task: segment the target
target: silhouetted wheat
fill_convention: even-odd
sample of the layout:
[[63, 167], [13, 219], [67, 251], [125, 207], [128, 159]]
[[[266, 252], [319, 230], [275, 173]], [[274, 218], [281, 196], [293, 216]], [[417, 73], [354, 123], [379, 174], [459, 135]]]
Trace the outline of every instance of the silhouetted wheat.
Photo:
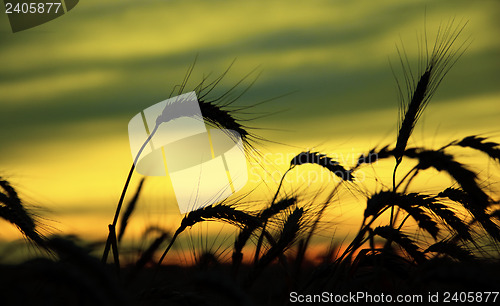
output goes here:
[[478, 175], [471, 170], [467, 169], [467, 167], [456, 161], [452, 155], [448, 154], [441, 150], [430, 150], [413, 148], [405, 151], [405, 156], [418, 159], [419, 162], [416, 168], [423, 170], [427, 169], [431, 167], [439, 171], [444, 171], [450, 175], [457, 182], [473, 201], [472, 205], [476, 207], [484, 209], [489, 206], [489, 197], [479, 186], [476, 180]]
[[[466, 25], [455, 27], [452, 20], [446, 27], [439, 29], [434, 46], [430, 55], [428, 50], [424, 50], [426, 55], [425, 62], [425, 67], [419, 67], [419, 70], [423, 70], [419, 75], [418, 82], [415, 82], [416, 77], [412, 75], [412, 71], [409, 66], [405, 51], [402, 52], [398, 50], [403, 71], [404, 81], [407, 93], [405, 95], [399, 81], [396, 78], [400, 99], [400, 117], [398, 135], [394, 153], [396, 160], [396, 167], [401, 163], [408, 140], [417, 122], [432, 96], [449, 70], [456, 62], [464, 51], [464, 44], [460, 45], [456, 50], [451, 49]], [[427, 46], [427, 41], [424, 45]]]
[[364, 164], [372, 164], [380, 160], [380, 159], [384, 159], [393, 156], [393, 151], [388, 149], [390, 145], [387, 145], [376, 151], [376, 148], [371, 149], [367, 154], [363, 154], [359, 157], [356, 166], [352, 169], [356, 169], [359, 167]]
[[[173, 235], [163, 229], [154, 227], [147, 229], [143, 236], [153, 237], [130, 270], [129, 280], [136, 278], [141, 270], [153, 262], [157, 251], [169, 242], [157, 263], [155, 272], [164, 271], [161, 264], [179, 236], [190, 227], [205, 221], [228, 223], [239, 228], [232, 250], [233, 279], [223, 277], [224, 267], [216, 251], [207, 250], [198, 257], [195, 251], [196, 269], [183, 268], [182, 273], [195, 280], [195, 287], [203, 287], [207, 280], [211, 289], [216, 288], [236, 304], [249, 304], [247, 294], [252, 293], [250, 285], [257, 287], [256, 279], [268, 268], [270, 277], [261, 283], [269, 290], [276, 288], [277, 296], [309, 286], [314, 293], [327, 291], [338, 292], [361, 290], [368, 291], [379, 285], [394, 289], [403, 283], [412, 285], [414, 272], [438, 260], [457, 261], [465, 263], [476, 263], [476, 252], [481, 252], [481, 242], [475, 241], [484, 236], [500, 241], [500, 212], [497, 201], [479, 180], [478, 174], [467, 165], [459, 162], [448, 150], [454, 145], [482, 151], [495, 161], [500, 162], [500, 145], [478, 136], [471, 136], [452, 142], [438, 150], [422, 147], [408, 149], [408, 143], [416, 124], [443, 78], [461, 55], [465, 45], [453, 48], [464, 27], [454, 27], [452, 22], [440, 30], [432, 50], [424, 50], [425, 57], [414, 75], [404, 50], [399, 51], [404, 80], [398, 83], [400, 99], [400, 112], [396, 143], [379, 148], [374, 148], [359, 157], [355, 166], [349, 169], [325, 154], [309, 151], [300, 153], [291, 159], [289, 168], [283, 175], [275, 194], [266, 208], [249, 211], [223, 203], [215, 204], [187, 213]], [[362, 194], [367, 200], [360, 229], [345, 248], [331, 239], [342, 253], [334, 255], [333, 249], [327, 253], [324, 265], [318, 266], [304, 259], [312, 236], [318, 234], [317, 227], [332, 199], [340, 186], [355, 187], [348, 191], [356, 195]], [[209, 83], [206, 77], [193, 90], [197, 94], [202, 115], [199, 119], [214, 127], [237, 132], [248, 149], [252, 141], [259, 140], [236, 114], [246, 108], [235, 108], [231, 106], [249, 87], [238, 93], [234, 92], [242, 80], [220, 95], [215, 95], [214, 90], [226, 76], [227, 70]], [[72, 262], [79, 266], [73, 275], [76, 283], [99, 299], [98, 287], [102, 286], [114, 294], [118, 292], [114, 280], [107, 275], [103, 265], [97, 263], [83, 250], [65, 240], [53, 239], [47, 245], [60, 256], [61, 262]], [[288, 196], [278, 199], [286, 174], [296, 167], [305, 164], [318, 165], [342, 179], [325, 198]], [[17, 226], [25, 236], [43, 246], [44, 238], [36, 231], [36, 223], [8, 182], [0, 178], [0, 216]], [[157, 304], [202, 304], [204, 298], [213, 294], [204, 295], [181, 282], [170, 269], [164, 280], [147, 286], [143, 292], [162, 297]], [[118, 242], [123, 236], [143, 187], [144, 179], [141, 180], [122, 217], [117, 240], [115, 228], [130, 180], [135, 166], [133, 164], [121, 195], [113, 222], [109, 226], [109, 234], [103, 257], [105, 263], [110, 247], [113, 251], [115, 263], [119, 267]], [[368, 192], [360, 182], [355, 181], [354, 172], [364, 165], [374, 165], [378, 160], [394, 157], [397, 162], [393, 170], [392, 189], [382, 182], [378, 192]], [[408, 192], [410, 183], [431, 168], [447, 174], [457, 182], [459, 188], [448, 188], [436, 195], [419, 192]], [[176, 103], [168, 105], [158, 117], [155, 126], [135, 158], [135, 163], [146, 145], [162, 124], [183, 116], [193, 116], [182, 108], [182, 102], [179, 97]], [[244, 248], [250, 239], [258, 237], [255, 247], [254, 265], [248, 265], [246, 278], [239, 278], [236, 273], [242, 262]], [[417, 164], [396, 185], [396, 171], [404, 159], [415, 159]], [[171, 93], [184, 94], [194, 66], [193, 62], [182, 83]], [[102, 277], [102, 282], [92, 283], [83, 270]], [[312, 276], [302, 288], [299, 278], [303, 275]], [[278, 260], [280, 273], [274, 273], [272, 262]], [[382, 221], [390, 208], [391, 214], [388, 224]], [[378, 247], [378, 236], [385, 240], [385, 247]], [[264, 304], [271, 304], [275, 301], [270, 297]], [[418, 228], [408, 224], [412, 218]], [[288, 265], [290, 258], [294, 259], [293, 266]], [[396, 245], [404, 252], [396, 252]], [[145, 295], [137, 295], [142, 302]], [[105, 299], [102, 304], [113, 304]], [[121, 304], [127, 303], [121, 296]]]
[[438, 254], [444, 254], [451, 257], [461, 261], [465, 261], [465, 262], [474, 260], [475, 256], [468, 250], [461, 247], [454, 242], [448, 241], [440, 241], [428, 247], [424, 252], [425, 253], [434, 252]]
[[[416, 194], [402, 194], [389, 191], [382, 191], [370, 197], [367, 202], [367, 207], [364, 213], [365, 218], [378, 215], [383, 208], [389, 206], [389, 207], [396, 206], [406, 211], [408, 217], [410, 216], [417, 222], [418, 226], [429, 233], [432, 237], [436, 238], [439, 232], [439, 228], [437, 224], [422, 208], [423, 206], [421, 202], [426, 199]], [[404, 224], [405, 218], [400, 227]]]
[[406, 201], [401, 201], [396, 205], [403, 209], [408, 214], [406, 218], [402, 221], [399, 227], [400, 229], [404, 224], [405, 220], [410, 216], [416, 221], [419, 227], [427, 232], [435, 239], [437, 239], [437, 236], [440, 231], [437, 222], [432, 219], [426, 212], [426, 211], [419, 206], [414, 204], [415, 203], [410, 203]]
[[[208, 84], [205, 83], [206, 77], [194, 88], [202, 116], [202, 118], [195, 118], [203, 121], [215, 127], [226, 130], [231, 130], [237, 132], [246, 146], [251, 147], [251, 140], [263, 139], [250, 132], [248, 127], [242, 123], [243, 120], [237, 118], [238, 109], [231, 109], [229, 106], [237, 100], [249, 89], [253, 82], [247, 87], [236, 97], [225, 103], [224, 98], [234, 91], [253, 71], [243, 78], [232, 87], [224, 93], [214, 98], [210, 98], [209, 95], [220, 83], [224, 78], [232, 65], [232, 63], [223, 73]], [[176, 102], [166, 105], [166, 106], [156, 120], [156, 126], [180, 117], [189, 117], [198, 116], [189, 109], [185, 109], [182, 102], [189, 101], [194, 97], [181, 98], [183, 96], [178, 96], [173, 98]], [[194, 68], [196, 59], [188, 69], [182, 83], [177, 87], [177, 94], [182, 95], [184, 92]]]
[[484, 207], [476, 205], [476, 198], [471, 196], [464, 190], [449, 187], [437, 196], [445, 197], [462, 205], [474, 216], [474, 221], [478, 222], [490, 236], [500, 242], [500, 227], [491, 220], [491, 216], [486, 211], [488, 207]]
[[159, 248], [162, 244], [163, 242], [169, 238], [169, 234], [167, 233], [163, 233], [151, 243], [151, 245], [143, 252], [142, 253], [140, 257], [137, 261], [135, 267], [135, 268], [132, 273], [132, 274], [136, 274], [138, 270], [142, 269], [145, 265], [152, 261], [154, 255]]
[[290, 247], [297, 237], [299, 232], [301, 229], [301, 224], [304, 212], [303, 208], [295, 208], [295, 210], [289, 215], [287, 219], [284, 223], [275, 244], [270, 247], [267, 252], [263, 254], [261, 258], [256, 262], [254, 269], [248, 278], [247, 284], [251, 284], [264, 268], [281, 255]]
[[[258, 227], [257, 224], [247, 224], [239, 233], [235, 240], [234, 244], [232, 257], [233, 263], [233, 269], [236, 270], [241, 262], [242, 258], [243, 258], [242, 249]], [[288, 209], [293, 206], [297, 203], [297, 197], [286, 197], [272, 204], [257, 214], [262, 223], [266, 223], [269, 219], [278, 214]]]
[[467, 240], [472, 241], [472, 238], [469, 227], [463, 222], [461, 218], [457, 217], [455, 213], [447, 206], [439, 202], [436, 198], [420, 194], [418, 196], [424, 199], [420, 202], [422, 206], [428, 209], [438, 217], [444, 221], [444, 225], [451, 231], [455, 233], [459, 239]]
[[261, 258], [258, 263], [258, 266], [261, 267], [265, 266], [275, 259], [280, 254], [284, 252], [295, 240], [302, 227], [301, 228], [301, 224], [304, 212], [304, 208], [296, 208], [288, 217], [286, 221], [283, 225], [282, 229], [278, 237], [276, 244], [271, 247]]
[[[251, 138], [256, 139], [262, 139], [249, 132], [234, 116], [231, 111], [226, 108], [222, 105], [218, 105], [214, 102], [221, 99], [221, 97], [209, 102], [206, 97], [224, 77], [229, 69], [206, 87], [203, 80], [194, 90], [201, 94], [198, 101], [203, 118], [197, 118], [200, 120], [204, 120], [208, 123], [226, 130], [236, 131], [241, 137], [242, 141], [245, 145], [245, 148], [252, 147]], [[182, 104], [193, 97], [183, 97], [177, 96], [175, 103], [168, 104], [157, 118], [154, 126], [147, 138], [140, 148], [131, 167], [120, 196], [112, 223], [108, 226], [109, 232], [102, 258], [102, 262], [106, 263], [110, 248], [111, 247], [118, 251], [116, 233], [116, 226], [129, 184], [137, 163], [144, 149], [156, 133], [161, 124], [168, 122], [176, 118], [185, 117], [193, 117], [193, 113], [186, 111]], [[179, 96], [183, 93], [194, 68], [196, 59], [187, 71], [185, 77], [178, 89]], [[228, 135], [233, 138], [235, 135], [229, 132]], [[176, 90], [175, 86], [172, 93]], [[115, 254], [115, 260], [118, 255]], [[229, 91], [233, 91], [234, 87]]]
[[122, 241], [121, 240], [124, 234], [129, 219], [133, 212], [135, 208], [145, 180], [145, 178], [142, 178], [133, 197], [132, 198], [129, 202], [123, 215], [121, 219], [119, 231], [118, 236], [118, 241]]
[[162, 255], [159, 261], [159, 265], [161, 263], [175, 241], [178, 235], [183, 232], [187, 228], [192, 226], [197, 223], [210, 220], [226, 222], [241, 227], [248, 225], [254, 227], [260, 226], [261, 222], [259, 218], [243, 211], [235, 209], [235, 208], [229, 205], [218, 204], [214, 206], [210, 205], [188, 213], [183, 219], [180, 225], [173, 236], [170, 243]]
[[346, 169], [342, 166], [336, 161], [324, 154], [317, 152], [302, 152], [297, 155], [291, 160], [290, 164], [290, 168], [300, 165], [307, 164], [314, 164], [319, 165], [323, 167], [343, 180], [348, 181], [353, 181], [354, 177], [351, 170]]
[[497, 218], [496, 219], [500, 220], [500, 209], [498, 209], [494, 211], [489, 215], [493, 218]]
[[201, 112], [205, 122], [212, 126], [226, 130], [231, 130], [237, 132], [240, 136], [245, 148], [253, 149], [253, 142], [260, 141], [267, 140], [251, 132], [252, 128], [242, 123], [253, 119], [242, 119], [239, 115], [245, 110], [255, 107], [260, 104], [268, 102], [272, 99], [256, 103], [249, 106], [233, 106], [233, 104], [241, 98], [253, 85], [259, 75], [239, 92], [236, 91], [246, 79], [256, 72], [254, 70], [250, 72], [222, 94], [218, 95], [213, 94], [213, 90], [222, 82], [233, 65], [234, 61], [225, 71], [216, 78], [210, 82], [206, 83], [207, 78], [204, 78], [194, 89], [197, 94]]
[[289, 196], [291, 197], [286, 197], [276, 202], [264, 209], [258, 214], [261, 219], [263, 220], [267, 220], [272, 217], [297, 204], [298, 200], [296, 196]]
[[490, 141], [486, 142], [487, 138], [473, 135], [464, 138], [451, 144], [463, 147], [467, 147], [478, 150], [486, 154], [491, 158], [500, 163], [500, 144]]
[[393, 228], [389, 226], [381, 226], [373, 229], [373, 234], [394, 242], [401, 246], [403, 250], [411, 256], [417, 263], [421, 263], [425, 261], [425, 257], [423, 253], [419, 248], [415, 241], [411, 239], [406, 235], [399, 230]]
[[[398, 122], [399, 126], [397, 139], [393, 154], [396, 160], [396, 164], [393, 173], [393, 190], [396, 191], [396, 172], [402, 160], [409, 139], [416, 124], [422, 113], [444, 77], [465, 50], [461, 51], [463, 44], [456, 50], [452, 49], [453, 45], [464, 28], [466, 24], [461, 27], [454, 27], [453, 20], [443, 29], [439, 29], [430, 57], [427, 48], [427, 41], [425, 41], [425, 59], [421, 59], [425, 63], [425, 67], [418, 67], [419, 75], [418, 82], [415, 82], [416, 77], [412, 74], [412, 70], [408, 63], [408, 59], [403, 47], [403, 52], [398, 50], [406, 88], [406, 96], [397, 78], [396, 79], [400, 101]], [[394, 208], [391, 208], [390, 224], [393, 225], [394, 219]], [[424, 38], [427, 39], [426, 33]]]
[[[272, 203], [276, 200], [287, 173], [297, 166], [307, 164], [315, 164], [325, 168], [335, 175], [342, 179], [342, 181], [353, 181], [354, 177], [351, 170], [346, 169], [336, 161], [324, 154], [317, 152], [312, 152], [308, 151], [306, 152], [302, 152], [291, 159], [289, 168], [283, 175], [281, 179], [276, 192], [273, 198]], [[337, 186], [324, 203], [319, 212], [317, 217], [312, 226], [310, 234], [313, 234], [318, 222], [329, 203], [338, 186]], [[265, 232], [266, 222], [263, 226], [263, 231], [257, 243], [254, 259], [254, 262], [257, 263], [259, 256], [261, 247], [263, 240], [263, 235]], [[308, 236], [307, 242], [311, 239]]]
[[393, 196], [391, 192], [380, 192], [370, 196], [367, 201], [367, 206], [365, 210], [364, 211], [364, 217], [366, 218], [370, 216], [375, 216], [379, 214], [379, 213], [384, 207], [389, 206], [392, 201]]
[[0, 217], [15, 225], [24, 235], [26, 237], [41, 247], [45, 247], [45, 238], [38, 231], [36, 227], [36, 223], [33, 217], [24, 207], [15, 189], [11, 186], [9, 182], [0, 177]]

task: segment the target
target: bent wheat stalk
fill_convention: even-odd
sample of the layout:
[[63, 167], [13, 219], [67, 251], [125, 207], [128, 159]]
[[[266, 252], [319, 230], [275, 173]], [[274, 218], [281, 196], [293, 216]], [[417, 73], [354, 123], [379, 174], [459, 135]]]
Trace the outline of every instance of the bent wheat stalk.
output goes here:
[[[235, 130], [240, 134], [243, 142], [246, 146], [251, 146], [250, 139], [259, 139], [257, 137], [246, 130], [246, 127], [240, 124], [238, 120], [234, 118], [231, 111], [224, 107], [208, 101], [203, 98], [220, 82], [227, 72], [226, 71], [208, 86], [203, 87], [203, 82], [198, 85], [195, 90], [199, 93], [203, 93], [200, 98], [200, 107], [202, 111], [202, 118], [198, 118], [218, 127], [229, 130]], [[117, 246], [116, 227], [122, 206], [133, 174], [138, 160], [147, 145], [156, 133], [159, 127], [162, 123], [167, 122], [179, 117], [188, 116], [178, 107], [183, 101], [178, 100], [176, 104], [167, 105], [157, 119], [155, 125], [150, 134], [139, 150], [130, 169], [118, 203], [112, 223], [108, 225], [109, 231], [101, 262], [106, 263], [110, 248], [113, 244], [113, 249], [118, 250]], [[178, 90], [178, 95], [182, 94], [193, 71], [196, 60], [188, 69], [184, 79]]]

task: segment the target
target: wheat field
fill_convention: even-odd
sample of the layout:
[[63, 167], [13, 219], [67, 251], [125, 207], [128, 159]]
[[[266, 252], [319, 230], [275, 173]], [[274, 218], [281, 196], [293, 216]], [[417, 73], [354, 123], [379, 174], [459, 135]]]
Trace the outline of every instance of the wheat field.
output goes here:
[[[476, 45], [486, 44], [483, 36], [474, 40], [474, 10], [470, 10], [471, 19], [454, 17], [443, 13], [439, 5], [426, 8], [413, 2], [420, 22], [409, 24], [412, 35], [396, 35], [392, 29], [369, 44], [374, 54], [356, 48], [356, 44], [341, 48], [309, 50], [309, 64], [321, 63], [306, 71], [298, 82], [304, 85], [299, 92], [292, 86], [281, 93], [272, 88], [282, 77], [284, 84], [295, 84], [291, 73], [274, 78], [251, 66], [253, 61], [211, 62], [218, 67], [209, 69], [211, 52], [183, 55], [182, 65], [171, 58], [165, 60], [182, 73], [168, 91], [162, 84], [162, 95], [176, 96], [195, 90], [205, 126], [236, 131], [241, 137], [250, 172], [248, 186], [224, 200], [179, 216], [170, 180], [143, 176], [135, 170], [134, 158], [114, 154], [111, 145], [128, 150], [110, 131], [120, 129], [123, 118], [145, 105], [134, 105], [123, 97], [123, 114], [109, 121], [106, 117], [116, 105], [102, 106], [102, 117], [69, 126], [68, 131], [104, 131], [89, 149], [85, 136], [78, 144], [64, 134], [44, 160], [81, 174], [79, 180], [59, 169], [53, 182], [50, 171], [25, 161], [42, 177], [34, 187], [54, 194], [46, 205], [43, 197], [30, 196], [30, 181], [10, 172], [6, 162], [0, 163], [8, 171], [0, 169], [0, 305], [289, 305], [297, 302], [326, 303], [353, 294], [371, 295], [371, 299], [359, 299], [359, 304], [370, 304], [382, 294], [388, 296], [407, 295], [414, 304], [430, 304], [436, 292], [443, 303], [449, 293], [474, 293], [447, 297], [452, 302], [497, 302], [500, 280], [500, 195], [499, 188], [500, 144], [498, 133], [498, 93], [493, 90], [496, 75], [482, 84], [468, 84], [466, 72], [476, 73], [469, 66], [478, 55]], [[342, 76], [324, 71], [345, 65], [371, 74], [370, 63], [385, 39], [395, 43], [384, 74], [375, 73], [366, 79], [380, 81], [362, 88], [342, 81]], [[34, 92], [26, 92], [4, 80], [13, 73], [0, 76], [0, 88], [6, 88], [2, 106], [14, 117], [34, 95], [57, 101], [34, 76], [26, 81]], [[17, 132], [6, 132], [1, 141], [13, 147], [0, 150], [10, 161], [26, 160], [14, 135], [29, 141], [27, 130], [42, 119], [35, 119]], [[171, 46], [152, 42], [110, 54], [103, 48], [100, 55], [110, 65], [119, 58], [129, 58], [137, 49], [153, 58]], [[95, 167], [100, 171], [87, 178], [75, 159], [57, 156], [93, 156], [90, 151], [102, 157]], [[87, 71], [80, 89], [117, 78], [118, 71]], [[287, 67], [301, 71], [300, 57], [293, 53], [273, 57], [272, 68]], [[265, 11], [262, 23], [246, 31], [268, 31], [279, 21], [288, 24], [290, 16], [273, 15], [267, 20]], [[309, 7], [298, 22], [304, 26], [311, 20], [332, 18], [332, 13]], [[46, 209], [54, 199], [69, 202], [58, 208], [70, 211], [59, 224]], [[188, 26], [177, 33], [179, 53], [198, 48], [193, 41], [178, 38], [195, 31]], [[147, 145], [160, 126], [172, 119], [166, 106], [142, 147]], [[125, 12], [130, 5], [140, 17], [147, 9], [125, 1], [120, 7], [124, 24], [133, 17]], [[325, 87], [324, 79], [345, 90], [341, 95], [317, 89]], [[225, 6], [218, 14], [237, 24], [238, 18]], [[275, 39], [262, 41], [270, 50], [288, 42]], [[149, 98], [160, 96], [152, 84], [142, 80], [140, 86], [153, 92]], [[88, 100], [99, 91], [105, 99], [117, 99], [101, 88], [89, 92]], [[331, 51], [345, 60], [332, 59], [333, 63], [321, 68]], [[83, 112], [63, 119], [51, 108], [53, 118], [78, 121]], [[338, 99], [363, 99], [364, 103], [338, 103]], [[156, 63], [134, 62], [131, 71]], [[359, 7], [357, 13], [364, 17], [374, 7]], [[479, 120], [470, 126], [457, 113]], [[244, 33], [245, 25], [227, 31], [233, 35]], [[81, 44], [80, 52], [90, 57], [89, 45]], [[84, 20], [91, 7], [84, 6], [82, 14], [75, 17]], [[198, 44], [207, 43], [204, 35], [194, 34]], [[320, 75], [311, 84], [306, 81], [314, 71]], [[386, 13], [399, 7], [389, 0]], [[139, 24], [127, 33], [145, 32]], [[255, 10], [249, 3], [239, 9]], [[170, 22], [183, 22], [172, 14]], [[268, 9], [280, 7], [272, 0]], [[11, 128], [10, 117], [2, 123]], [[14, 54], [0, 48], [8, 58]], [[346, 13], [353, 7], [344, 3]], [[195, 14], [200, 7], [189, 7]], [[218, 29], [213, 23], [206, 27]]]

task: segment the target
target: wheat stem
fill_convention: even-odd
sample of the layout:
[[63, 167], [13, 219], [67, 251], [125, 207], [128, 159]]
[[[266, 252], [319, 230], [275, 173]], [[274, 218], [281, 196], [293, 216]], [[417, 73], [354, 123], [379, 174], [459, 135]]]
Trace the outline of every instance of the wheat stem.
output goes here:
[[[116, 226], [128, 187], [135, 169], [136, 164], [140, 156], [144, 149], [158, 129], [159, 125], [160, 124], [156, 124], [153, 130], [143, 144], [137, 154], [132, 165], [124, 185], [115, 213], [112, 224], [109, 225], [109, 232], [105, 247], [101, 261], [104, 263], [106, 263], [108, 255], [109, 255], [110, 247], [113, 242], [117, 244], [116, 230]], [[112, 247], [118, 251], [117, 245]]]

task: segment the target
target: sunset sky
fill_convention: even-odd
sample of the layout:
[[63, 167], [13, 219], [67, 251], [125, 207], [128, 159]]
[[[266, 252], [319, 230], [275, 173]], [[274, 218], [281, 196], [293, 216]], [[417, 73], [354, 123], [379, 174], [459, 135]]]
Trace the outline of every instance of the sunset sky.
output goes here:
[[[288, 168], [289, 157], [303, 150], [312, 149], [338, 156], [340, 161], [351, 167], [359, 155], [378, 145], [394, 144], [397, 124], [397, 91], [390, 64], [399, 69], [396, 45], [404, 44], [410, 63], [418, 60], [418, 39], [426, 27], [429, 43], [433, 43], [437, 30], [454, 18], [457, 25], [468, 23], [458, 44], [469, 39], [469, 47], [444, 80], [415, 130], [409, 145], [440, 146], [460, 137], [483, 133], [500, 141], [500, 25], [497, 14], [500, 10], [499, 1], [395, 1], [202, 1], [130, 0], [108, 1], [84, 0], [65, 15], [37, 27], [12, 34], [6, 13], [0, 13], [0, 175], [13, 183], [35, 213], [41, 216], [49, 232], [76, 234], [87, 239], [104, 238], [132, 161], [127, 132], [128, 121], [142, 110], [169, 97], [173, 87], [181, 83], [189, 66], [197, 60], [186, 91], [190, 91], [205, 75], [217, 76], [234, 63], [214, 93], [223, 93], [249, 73], [255, 70], [240, 86], [241, 91], [255, 80], [249, 91], [234, 105], [247, 106], [271, 99], [248, 110], [248, 114], [239, 114], [244, 119], [258, 118], [247, 122], [255, 134], [271, 141], [256, 144], [256, 148], [270, 160], [261, 162], [274, 178], [266, 177], [249, 199], [269, 199], [275, 190], [277, 178]], [[146, 182], [140, 209], [131, 227], [141, 231], [146, 223], [160, 224], [170, 230], [177, 227], [180, 216], [172, 197], [172, 188], [167, 178], [154, 178]], [[359, 213], [362, 203], [335, 211], [348, 226], [359, 226], [359, 220], [350, 220], [350, 213]], [[1, 221], [0, 240], [11, 240], [16, 234], [15, 228]], [[260, 179], [252, 174], [245, 193], [254, 187]], [[291, 192], [296, 186], [308, 193], [314, 190], [292, 182], [287, 188]], [[131, 185], [131, 194], [135, 189], [140, 175], [136, 174]]]

